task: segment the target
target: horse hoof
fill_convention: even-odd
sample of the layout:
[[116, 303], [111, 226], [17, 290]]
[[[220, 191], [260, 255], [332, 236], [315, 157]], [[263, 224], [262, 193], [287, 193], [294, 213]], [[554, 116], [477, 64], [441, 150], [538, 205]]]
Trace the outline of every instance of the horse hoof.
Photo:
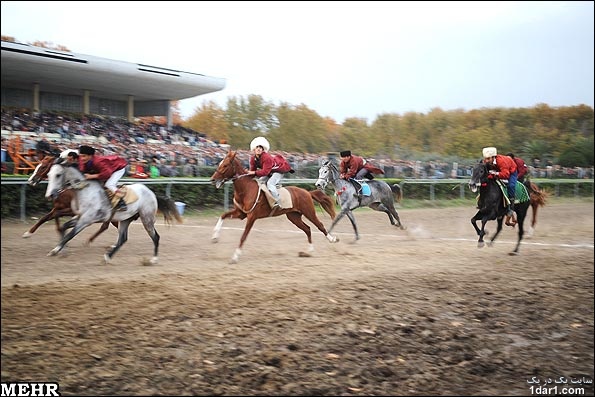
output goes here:
[[32, 235], [33, 234], [28, 231], [26, 232], [21, 236], [24, 238], [28, 238], [32, 236]]
[[298, 253], [298, 257], [311, 257], [313, 256], [309, 253], [301, 251], [301, 252]]
[[152, 257], [150, 261], [150, 262], [152, 265], [156, 265], [158, 262], [158, 257]]
[[514, 252], [510, 252], [509, 255], [512, 256], [518, 256], [519, 254], [518, 252], [512, 251]]
[[111, 259], [108, 254], [104, 254], [104, 263], [107, 265], [111, 263]]
[[219, 240], [218, 237], [213, 237], [211, 240], [212, 243], [218, 243]]
[[483, 242], [479, 243], [478, 243], [477, 247], [479, 248], [483, 248], [485, 245], [485, 243]]
[[229, 262], [229, 264], [236, 264], [238, 263], [238, 259], [236, 258], [231, 258]]

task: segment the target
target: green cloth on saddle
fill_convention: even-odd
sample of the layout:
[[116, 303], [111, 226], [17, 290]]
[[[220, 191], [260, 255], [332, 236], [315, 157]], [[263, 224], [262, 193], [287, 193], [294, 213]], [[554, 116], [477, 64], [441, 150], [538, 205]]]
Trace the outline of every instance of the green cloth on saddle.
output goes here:
[[[525, 186], [522, 182], [517, 181], [516, 185], [515, 194], [515, 203], [523, 203], [529, 201], [530, 197], [528, 192]], [[505, 184], [500, 180], [496, 180], [501, 189], [503, 193], [505, 198], [506, 203], [507, 205], [510, 201], [508, 197], [508, 190]]]

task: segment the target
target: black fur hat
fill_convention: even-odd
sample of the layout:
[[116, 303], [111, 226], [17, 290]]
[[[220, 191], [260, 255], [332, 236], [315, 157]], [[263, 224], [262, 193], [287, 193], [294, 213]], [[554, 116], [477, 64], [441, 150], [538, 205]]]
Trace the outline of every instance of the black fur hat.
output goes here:
[[95, 153], [95, 149], [91, 147], [86, 145], [83, 145], [79, 147], [79, 154], [94, 155]]

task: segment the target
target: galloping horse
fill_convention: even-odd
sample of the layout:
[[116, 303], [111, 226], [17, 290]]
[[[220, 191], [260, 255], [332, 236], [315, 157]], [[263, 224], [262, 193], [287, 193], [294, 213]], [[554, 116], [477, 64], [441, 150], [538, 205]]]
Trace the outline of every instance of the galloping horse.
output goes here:
[[321, 192], [314, 191], [310, 192], [299, 187], [289, 186], [285, 188], [291, 194], [292, 208], [279, 208], [272, 210], [257, 181], [246, 174], [246, 171], [236, 156], [236, 151], [229, 151], [211, 177], [211, 182], [219, 189], [227, 180], [233, 180], [234, 192], [234, 208], [221, 215], [214, 229], [212, 241], [217, 243], [220, 230], [224, 219], [229, 218], [247, 219], [245, 227], [238, 246], [229, 263], [237, 263], [241, 254], [243, 245], [252, 227], [257, 219], [285, 214], [288, 219], [306, 234], [308, 241], [308, 253], [300, 252], [300, 256], [308, 256], [314, 250], [310, 228], [302, 219], [302, 215], [315, 225], [326, 237], [329, 242], [333, 243], [339, 240], [329, 233], [317, 216], [314, 201], [318, 202], [333, 219], [335, 217], [334, 204], [331, 198]]
[[[28, 238], [32, 236], [41, 225], [52, 219], [55, 219], [56, 229], [64, 238], [63, 231], [60, 224], [59, 218], [67, 216], [71, 217], [76, 215], [72, 207], [76, 206], [74, 190], [66, 188], [60, 191], [57, 197], [53, 201], [53, 206], [50, 212], [41, 217], [29, 230], [22, 235], [23, 238]], [[37, 166], [33, 173], [28, 180], [29, 185], [35, 187], [38, 183], [46, 178], [48, 173], [56, 158], [54, 155], [46, 155]], [[89, 245], [98, 236], [106, 230], [109, 226], [110, 222], [106, 222], [101, 225], [99, 230], [87, 240], [86, 244]], [[79, 152], [76, 150], [66, 149], [57, 157], [65, 159], [69, 152]], [[119, 223], [115, 221], [111, 223], [117, 228]]]
[[[471, 218], [471, 222], [479, 237], [478, 244], [478, 248], [485, 247], [484, 236], [488, 234], [485, 228], [486, 223], [491, 220], [497, 220], [497, 231], [488, 243], [490, 247], [502, 229], [503, 220], [507, 211], [504, 202], [504, 194], [496, 179], [489, 179], [489, 167], [482, 162], [474, 165], [469, 185], [471, 191], [475, 193], [479, 190], [478, 211], [475, 216]], [[528, 198], [524, 201], [519, 203], [515, 203], [515, 211], [517, 216], [518, 234], [518, 240], [515, 248], [509, 255], [518, 255], [520, 244], [522, 240], [524, 232], [524, 222], [530, 202]], [[517, 184], [517, 196], [521, 197], [519, 190], [519, 186], [523, 184]], [[478, 220], [482, 221], [481, 230], [477, 225]]]
[[318, 189], [324, 190], [328, 184], [334, 185], [341, 207], [341, 212], [334, 220], [329, 230], [329, 234], [344, 215], [347, 216], [351, 222], [355, 233], [355, 241], [359, 240], [359, 235], [357, 225], [352, 211], [358, 207], [367, 206], [377, 211], [381, 211], [387, 214], [392, 225], [404, 230], [405, 228], [401, 223], [399, 216], [394, 205], [394, 200], [400, 201], [402, 197], [400, 186], [396, 184], [389, 186], [386, 182], [378, 180], [373, 180], [367, 181], [370, 191], [369, 195], [364, 195], [359, 201], [354, 185], [348, 181], [340, 178], [340, 174], [338, 169], [332, 161], [329, 160], [324, 162], [319, 171], [319, 177], [315, 184]]
[[58, 254], [70, 240], [91, 224], [100, 222], [119, 221], [120, 225], [118, 229], [119, 236], [116, 244], [112, 246], [104, 256], [105, 264], [109, 263], [114, 255], [128, 239], [128, 229], [131, 222], [139, 218], [154, 244], [154, 252], [150, 263], [154, 264], [158, 262], [159, 235], [155, 228], [156, 212], [160, 210], [169, 224], [174, 218], [181, 223], [181, 218], [178, 212], [174, 201], [169, 198], [157, 198], [153, 192], [143, 184], [139, 183], [127, 185], [127, 189], [133, 192], [137, 197], [136, 201], [127, 204], [127, 211], [114, 211], [110, 202], [100, 182], [96, 180], [85, 180], [84, 176], [75, 165], [63, 165], [63, 159], [58, 159], [51, 168], [48, 174], [48, 186], [46, 192], [46, 198], [55, 197], [60, 190], [67, 186], [79, 186], [74, 189], [79, 209], [79, 215], [62, 225], [64, 230], [73, 228], [47, 256], [52, 256]]

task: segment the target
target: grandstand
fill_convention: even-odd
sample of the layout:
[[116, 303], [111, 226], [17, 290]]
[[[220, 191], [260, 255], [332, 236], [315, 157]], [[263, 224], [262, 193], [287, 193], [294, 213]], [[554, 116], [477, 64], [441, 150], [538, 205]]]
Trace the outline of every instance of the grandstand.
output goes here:
[[25, 44], [1, 41], [1, 107], [22, 108], [31, 109], [36, 112], [59, 111], [63, 112], [120, 117], [132, 122], [135, 117], [154, 116], [166, 116], [168, 129], [172, 124], [170, 102], [202, 95], [222, 90], [225, 86], [225, 79], [147, 65], [114, 60], [87, 55], [48, 49]]

